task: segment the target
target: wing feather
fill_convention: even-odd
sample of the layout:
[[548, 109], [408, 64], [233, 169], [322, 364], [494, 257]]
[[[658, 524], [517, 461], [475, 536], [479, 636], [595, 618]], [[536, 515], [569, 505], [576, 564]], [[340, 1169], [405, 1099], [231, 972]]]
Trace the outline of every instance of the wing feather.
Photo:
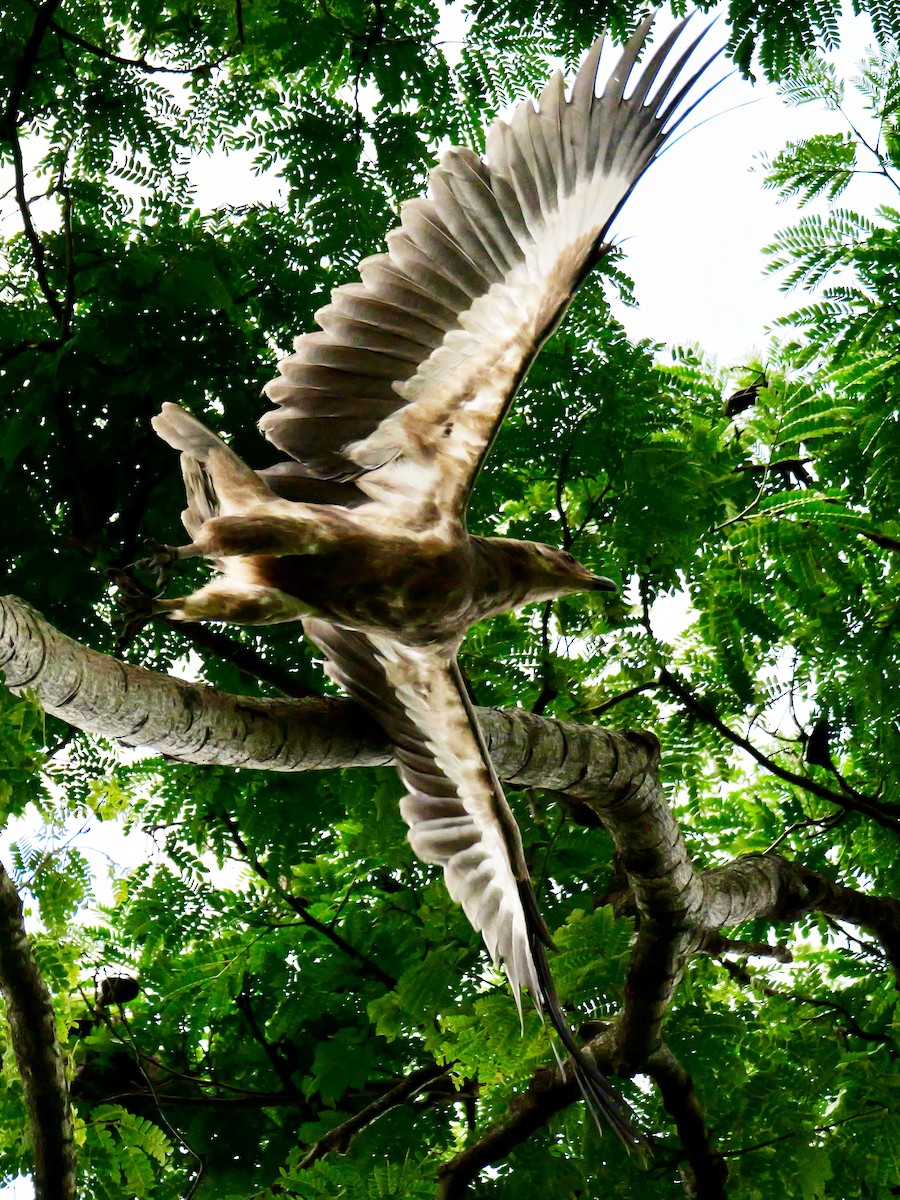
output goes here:
[[474, 478], [520, 382], [541, 345], [560, 320], [578, 285], [601, 251], [611, 220], [679, 121], [687, 94], [711, 61], [685, 75], [686, 62], [708, 30], [708, 25], [671, 66], [672, 51], [687, 22], [677, 24], [625, 94], [652, 22], [647, 17], [629, 41], [600, 96], [595, 86], [602, 42], [590, 48], [567, 99], [561, 73], [553, 75], [538, 100], [521, 103], [508, 123], [498, 122], [488, 131], [486, 162], [469, 150], [451, 149], [431, 175], [430, 198], [408, 201], [401, 208], [401, 225], [387, 236], [388, 251], [360, 264], [361, 283], [338, 288], [317, 316], [323, 332], [301, 337], [266, 392], [276, 406], [260, 423], [270, 440], [315, 476], [352, 481], [389, 516], [402, 512], [408, 529], [461, 520]]
[[396, 763], [408, 793], [400, 803], [411, 846], [421, 860], [442, 866], [448, 892], [481, 936], [495, 965], [503, 963], [519, 1007], [521, 988], [528, 988], [539, 1012], [548, 1016], [571, 1055], [575, 1077], [596, 1120], [601, 1114], [631, 1150], [646, 1145], [630, 1123], [628, 1106], [584, 1054], [567, 1023], [556, 993], [544, 950], [551, 938], [539, 913], [527, 871], [519, 831], [493, 767], [451, 648], [409, 647], [387, 637], [348, 630], [317, 619], [305, 619], [304, 631], [326, 655], [328, 674], [379, 721], [393, 745]]
[[472, 728], [467, 702], [461, 693], [452, 654], [431, 648], [407, 647], [383, 635], [357, 633], [317, 620], [304, 621], [305, 633], [327, 654], [329, 675], [378, 718], [394, 746], [399, 772], [409, 791], [400, 804], [411, 846], [420, 860], [442, 866], [449, 893], [481, 935], [495, 964], [504, 961], [515, 992], [526, 986], [538, 998], [541, 990], [530, 951], [528, 918], [520, 896], [520, 883], [527, 878], [520, 836], [504, 794]]

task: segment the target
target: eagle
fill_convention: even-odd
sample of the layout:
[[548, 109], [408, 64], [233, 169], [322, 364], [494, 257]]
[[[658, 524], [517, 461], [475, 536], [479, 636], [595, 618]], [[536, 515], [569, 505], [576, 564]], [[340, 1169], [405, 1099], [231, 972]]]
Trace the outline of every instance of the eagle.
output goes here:
[[302, 335], [264, 390], [272, 404], [259, 427], [285, 458], [266, 470], [253, 470], [193, 415], [168, 402], [152, 423], [157, 433], [179, 453], [188, 505], [181, 517], [191, 540], [186, 546], [160, 546], [146, 564], [166, 578], [177, 561], [203, 556], [218, 573], [191, 595], [151, 600], [152, 612], [177, 621], [211, 620], [257, 625], [298, 620], [325, 658], [327, 673], [383, 727], [406, 792], [400, 806], [412, 849], [423, 862], [441, 866], [449, 893], [481, 936], [495, 965], [503, 964], [521, 1014], [522, 988], [556, 1029], [587, 1103], [633, 1149], [643, 1145], [628, 1108], [581, 1047], [562, 1012], [547, 960], [553, 939], [538, 910], [519, 829], [491, 762], [456, 656], [467, 629], [478, 621], [538, 601], [584, 591], [613, 592], [617, 586], [558, 548], [526, 541], [471, 535], [465, 513], [474, 482], [522, 379], [588, 273], [610, 249], [606, 237], [614, 217], [663, 144], [700, 101], [688, 95], [716, 54], [696, 69], [685, 66], [710, 27], [672, 54], [687, 22], [682, 20], [640, 69], [636, 68], [653, 16], [638, 25], [601, 92], [596, 85], [603, 38], [588, 51], [568, 94], [558, 71], [536, 101], [528, 99], [488, 131], [484, 159], [467, 148], [451, 148], [430, 175], [428, 196], [402, 205], [400, 226], [387, 235], [387, 252], [361, 261], [358, 281], [337, 287], [316, 317], [320, 330]]

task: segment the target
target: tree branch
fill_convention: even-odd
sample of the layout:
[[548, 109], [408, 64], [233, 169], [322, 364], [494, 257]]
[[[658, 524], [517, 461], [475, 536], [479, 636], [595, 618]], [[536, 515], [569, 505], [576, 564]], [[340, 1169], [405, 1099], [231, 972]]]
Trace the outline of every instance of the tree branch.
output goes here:
[[599, 717], [619, 704], [645, 692], [658, 690], [661, 685], [657, 679], [644, 683], [635, 685], [609, 698], [600, 704], [587, 710], [587, 714], [595, 718]]
[[217, 59], [187, 67], [175, 67], [150, 64], [143, 55], [137, 59], [129, 59], [90, 42], [74, 32], [59, 25], [54, 19], [49, 24], [55, 33], [65, 40], [78, 46], [94, 56], [126, 66], [133, 67], [147, 74], [159, 73], [185, 75], [207, 73], [223, 63], [232, 54], [228, 50]]
[[677, 929], [650, 921], [641, 924], [627, 971], [624, 1002], [618, 1023], [615, 1055], [616, 1071], [622, 1075], [630, 1075], [644, 1069], [648, 1059], [660, 1048], [662, 1023], [689, 958], [697, 951], [698, 930], [689, 928]]
[[844, 1005], [833, 999], [826, 999], [796, 992], [777, 989], [765, 984], [751, 974], [741, 963], [736, 963], [721, 957], [719, 961], [724, 970], [743, 987], [752, 987], [768, 998], [788, 1000], [833, 1014], [839, 1018], [848, 1033], [870, 1043], [884, 1044], [892, 1041], [890, 1034], [866, 1030], [862, 1028], [850, 1010]]
[[56, 1031], [56, 1022], [49, 991], [40, 974], [25, 932], [23, 906], [13, 881], [0, 864], [0, 987], [5, 1003], [11, 1043], [22, 1082], [33, 1150], [36, 1200], [76, 1200], [75, 1149], [68, 1087]]
[[825, 876], [776, 855], [746, 855], [725, 866], [704, 873], [703, 884], [710, 897], [707, 924], [713, 928], [740, 924], [748, 920], [768, 919], [779, 921], [794, 921], [801, 913], [815, 912], [856, 925], [871, 932], [879, 941], [900, 985], [900, 901], [887, 897], [872, 896], [830, 881]]
[[690, 1170], [690, 1177], [683, 1181], [688, 1195], [698, 1200], [722, 1200], [726, 1197], [727, 1165], [721, 1153], [714, 1149], [711, 1136], [691, 1077], [667, 1046], [661, 1045], [648, 1060], [645, 1069], [659, 1089], [664, 1106], [674, 1121]]
[[725, 738], [745, 751], [758, 763], [775, 776], [839, 807], [865, 815], [883, 827], [900, 834], [900, 805], [880, 802], [850, 789], [842, 789], [839, 793], [806, 776], [800, 775], [781, 766], [768, 757], [746, 738], [729, 728], [707, 704], [694, 695], [686, 685], [664, 668], [660, 674], [660, 680], [683, 704], [687, 711], [715, 729]]
[[245, 972], [242, 982], [241, 990], [235, 998], [235, 1005], [244, 1018], [254, 1039], [264, 1052], [275, 1075], [280, 1081], [286, 1095], [293, 1096], [295, 1100], [301, 1100], [302, 1094], [294, 1082], [290, 1068], [278, 1051], [267, 1038], [254, 1013], [250, 991], [252, 976]]
[[[687, 960], [697, 952], [709, 952], [713, 933], [753, 920], [794, 921], [803, 913], [818, 912], [874, 932], [895, 970], [900, 974], [900, 902], [857, 892], [771, 853], [745, 856], [715, 870], [696, 870], [657, 776], [658, 745], [652, 735], [548, 720], [521, 710], [476, 710], [500, 779], [519, 787], [537, 786], [566, 795], [594, 812], [609, 833], [628, 881], [639, 926], [621, 1014], [587, 1049], [602, 1069], [626, 1076], [644, 1068], [660, 1050], [662, 1021]], [[0, 599], [0, 660], [14, 689], [35, 688], [44, 708], [70, 722], [134, 745], [152, 745], [185, 761], [287, 771], [390, 763], [390, 750], [382, 731], [350, 701], [322, 698], [282, 701], [239, 698], [132, 667], [84, 648], [57, 632], [21, 601]], [[462, 1195], [482, 1168], [506, 1154], [579, 1095], [569, 1067], [539, 1072], [503, 1118], [445, 1167], [439, 1195], [445, 1200]], [[279, 892], [295, 913], [344, 950], [339, 934], [311, 917], [301, 899]], [[266, 867], [247, 849], [234, 825], [232, 839], [258, 875], [267, 880]]]
[[51, 285], [47, 271], [45, 250], [32, 219], [25, 187], [25, 171], [21, 144], [17, 129], [21, 103], [30, 82], [42, 41], [62, 0], [47, 0], [36, 11], [35, 21], [20, 60], [2, 119], [2, 133], [8, 138], [12, 152], [16, 198], [26, 238], [31, 248], [39, 287], [58, 325], [63, 329], [65, 322], [64, 308]]
[[17, 131], [14, 126], [8, 133], [13, 159], [16, 198], [21, 217], [26, 238], [31, 248], [35, 266], [35, 273], [40, 289], [53, 316], [62, 331], [65, 323], [64, 307], [50, 283], [47, 270], [45, 249], [32, 219], [29, 205], [25, 192], [25, 172], [21, 144]]
[[451, 1064], [432, 1064], [413, 1072], [362, 1110], [328, 1132], [313, 1145], [300, 1161], [296, 1169], [307, 1170], [328, 1153], [334, 1152], [345, 1154], [355, 1136], [388, 1112], [409, 1102], [430, 1084], [448, 1074]]
[[42, 41], [52, 21], [54, 13], [62, 0], [47, 0], [37, 8], [33, 26], [16, 71], [2, 119], [3, 131], [10, 137], [17, 123], [22, 99], [30, 82]]

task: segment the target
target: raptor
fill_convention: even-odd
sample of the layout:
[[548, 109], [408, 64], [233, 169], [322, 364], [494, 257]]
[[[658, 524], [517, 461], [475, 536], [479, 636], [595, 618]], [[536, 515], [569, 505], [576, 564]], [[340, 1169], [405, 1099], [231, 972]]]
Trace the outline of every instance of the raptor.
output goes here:
[[406, 202], [385, 253], [360, 263], [360, 281], [338, 287], [316, 317], [321, 330], [301, 336], [265, 391], [274, 405], [261, 419], [262, 432], [286, 457], [268, 470], [253, 471], [195, 417], [167, 403], [153, 427], [180, 454], [188, 504], [182, 519], [192, 541], [157, 554], [156, 567], [200, 555], [215, 563], [216, 577], [189, 596], [155, 599], [153, 611], [181, 621], [214, 620], [254, 625], [297, 620], [326, 658], [326, 670], [385, 730], [407, 793], [400, 805], [418, 858], [442, 867], [448, 891], [483, 938], [494, 963], [503, 963], [518, 1004], [524, 987], [569, 1050], [584, 1097], [630, 1147], [641, 1145], [625, 1104], [581, 1049], [560, 1007], [545, 952], [553, 944], [536, 902], [517, 825], [491, 761], [455, 658], [472, 623], [533, 602], [582, 591], [615, 591], [615, 583], [586, 569], [566, 552], [542, 544], [470, 535], [464, 518], [473, 484], [524, 375], [589, 271], [609, 249], [606, 239], [612, 219], [666, 140], [698, 102], [688, 95], [712, 59], [691, 70], [686, 63], [707, 31], [676, 52], [686, 21], [678, 25], [640, 69], [636, 67], [651, 25], [648, 17], [629, 41], [602, 92], [596, 86], [603, 39], [591, 47], [567, 96], [561, 74], [554, 75], [536, 102], [527, 101], [488, 131], [484, 160], [468, 149], [449, 149], [430, 176], [429, 198]]

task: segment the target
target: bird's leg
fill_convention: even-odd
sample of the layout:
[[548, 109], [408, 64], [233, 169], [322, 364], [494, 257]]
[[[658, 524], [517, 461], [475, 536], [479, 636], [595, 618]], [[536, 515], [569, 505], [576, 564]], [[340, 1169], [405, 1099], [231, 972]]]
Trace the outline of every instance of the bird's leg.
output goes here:
[[119, 632], [114, 647], [116, 654], [129, 645], [140, 630], [151, 620], [155, 613], [156, 597], [125, 571], [116, 571], [109, 572], [119, 592], [119, 612], [113, 619], [113, 626]]
[[153, 551], [152, 555], [136, 561], [133, 565], [134, 569], [154, 574], [156, 578], [157, 595], [161, 594], [169, 583], [175, 563], [203, 555], [203, 550], [195, 543], [177, 547], [162, 543], [152, 539], [145, 539], [145, 546]]
[[295, 598], [274, 588], [242, 581], [237, 583], [220, 575], [190, 595], [171, 598], [154, 597], [152, 601], [152, 615], [165, 615], [169, 620], [190, 622], [208, 620], [247, 625], [263, 625], [295, 620], [310, 614], [311, 609]]

